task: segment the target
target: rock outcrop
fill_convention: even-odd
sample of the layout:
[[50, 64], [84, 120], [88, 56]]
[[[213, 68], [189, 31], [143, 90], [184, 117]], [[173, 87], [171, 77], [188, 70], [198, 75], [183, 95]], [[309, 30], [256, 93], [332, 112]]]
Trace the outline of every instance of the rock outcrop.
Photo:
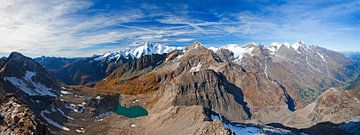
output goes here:
[[360, 116], [360, 102], [359, 98], [360, 96], [349, 91], [338, 89], [332, 88], [327, 90], [323, 93], [312, 103], [302, 109], [297, 111], [288, 118], [282, 122], [287, 126], [299, 128], [307, 128], [322, 122], [329, 122], [339, 124], [348, 120], [356, 116]]
[[18, 100], [12, 95], [5, 95], [1, 98], [0, 103], [0, 134], [11, 134], [32, 135], [43, 135], [52, 134], [48, 129], [48, 125], [44, 124], [37, 119], [35, 115], [26, 105], [22, 103]]

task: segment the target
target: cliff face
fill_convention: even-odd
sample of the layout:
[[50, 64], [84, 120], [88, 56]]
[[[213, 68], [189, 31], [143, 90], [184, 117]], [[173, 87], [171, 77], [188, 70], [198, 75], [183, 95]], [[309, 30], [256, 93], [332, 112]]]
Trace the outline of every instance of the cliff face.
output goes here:
[[[185, 106], [199, 105], [212, 110], [227, 117], [227, 118], [239, 121], [252, 118], [252, 115], [250, 109], [247, 103], [244, 99], [244, 95], [240, 89], [226, 80], [224, 76], [215, 72], [211, 70], [206, 69], [201, 71], [190, 73], [183, 74], [182, 76], [176, 78], [171, 86], [174, 89], [169, 89], [176, 92], [176, 96], [173, 102], [173, 105], [178, 106], [187, 105]], [[232, 115], [236, 113], [238, 115]]]

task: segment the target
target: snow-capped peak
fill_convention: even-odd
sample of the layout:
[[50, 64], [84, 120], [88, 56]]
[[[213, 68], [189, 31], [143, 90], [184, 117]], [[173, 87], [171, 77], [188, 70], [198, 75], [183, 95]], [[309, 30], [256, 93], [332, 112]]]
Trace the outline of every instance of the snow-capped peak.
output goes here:
[[146, 42], [145, 45], [139, 47], [135, 49], [130, 52], [132, 54], [137, 58], [139, 58], [144, 55], [158, 54], [162, 54], [167, 53], [174, 50], [178, 49], [182, 49], [178, 47], [172, 47], [163, 45], [158, 43], [152, 44], [148, 42]]
[[128, 59], [130, 58], [134, 58], [135, 56], [128, 51], [130, 50], [122, 50], [124, 51], [114, 52], [107, 52], [102, 55], [98, 56], [95, 57], [94, 60], [95, 61], [109, 60], [118, 59], [121, 57]]
[[275, 52], [277, 52], [280, 48], [284, 46], [285, 47], [289, 49], [293, 49], [299, 53], [300, 53], [299, 49], [300, 47], [304, 47], [306, 48], [307, 46], [304, 41], [300, 41], [302, 40], [295, 42], [294, 44], [290, 44], [286, 42], [281, 44], [276, 42], [271, 43], [267, 48], [270, 52], [271, 54], [275, 54]]
[[123, 58], [128, 59], [140, 58], [142, 56], [147, 55], [158, 54], [162, 54], [170, 52], [174, 50], [181, 49], [183, 48], [179, 47], [173, 47], [167, 46], [157, 43], [153, 44], [148, 42], [145, 42], [145, 44], [136, 48], [132, 50], [124, 50], [117, 52], [107, 52], [102, 55], [98, 56], [94, 58], [95, 61], [108, 60]]
[[243, 56], [248, 55], [252, 55], [252, 51], [254, 50], [254, 46], [249, 45], [245, 46], [240, 46], [236, 44], [229, 44], [220, 48], [222, 49], [226, 49], [232, 52], [234, 56], [235, 60], [235, 61], [240, 62], [241, 62], [241, 61], [243, 57]]
[[305, 42], [300, 40], [301, 41], [298, 41], [292, 45], [291, 44], [292, 48], [295, 48], [293, 49], [298, 50], [298, 48], [302, 46], [305, 47], [306, 47], [306, 46]]
[[274, 42], [272, 43], [266, 48], [272, 52], [275, 52], [283, 45], [276, 42]]

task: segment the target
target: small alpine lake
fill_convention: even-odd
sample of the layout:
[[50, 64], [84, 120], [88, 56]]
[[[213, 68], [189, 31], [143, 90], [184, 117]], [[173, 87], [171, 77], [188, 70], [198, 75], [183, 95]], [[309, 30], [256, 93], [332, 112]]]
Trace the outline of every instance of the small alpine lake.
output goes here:
[[116, 107], [114, 111], [116, 114], [124, 116], [128, 118], [135, 118], [139, 117], [146, 116], [148, 115], [148, 111], [143, 107], [139, 106], [135, 106], [127, 107], [123, 106], [119, 103]]

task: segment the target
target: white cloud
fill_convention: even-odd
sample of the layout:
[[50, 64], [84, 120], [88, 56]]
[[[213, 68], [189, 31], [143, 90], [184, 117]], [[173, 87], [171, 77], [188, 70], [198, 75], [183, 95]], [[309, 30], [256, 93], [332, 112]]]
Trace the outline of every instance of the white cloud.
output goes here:
[[[116, 12], [106, 13], [99, 13], [92, 15], [86, 15], [85, 10], [91, 7], [93, 3], [89, 1], [80, 0], [74, 1], [52, 0], [44, 1], [36, 0], [32, 1], [22, 0], [2, 0], [0, 6], [0, 46], [1, 48], [0, 53], [7, 53], [13, 51], [19, 51], [32, 56], [41, 54], [56, 55], [63, 56], [64, 53], [67, 56], [76, 56], [81, 55], [74, 49], [79, 49], [89, 47], [95, 44], [104, 43], [111, 43], [117, 40], [134, 35], [136, 33], [130, 32], [125, 34], [116, 29], [107, 29], [108, 27], [112, 27], [120, 23], [135, 21], [143, 16], [141, 12], [134, 10], [128, 10], [127, 13], [128, 17]], [[70, 48], [75, 50], [69, 52], [60, 51], [65, 48]], [[90, 55], [85, 53], [84, 55]]]
[[298, 1], [294, 2], [290, 2], [282, 5], [266, 5], [261, 7], [262, 11], [258, 12], [245, 11], [238, 13], [234, 13], [227, 16], [222, 16], [225, 20], [229, 17], [233, 17], [237, 19], [238, 24], [223, 26], [225, 32], [236, 35], [240, 37], [246, 37], [251, 39], [254, 41], [263, 41], [269, 43], [273, 41], [287, 42], [294, 42], [298, 40], [304, 40], [312, 44], [323, 46], [336, 50], [343, 51], [351, 49], [357, 49], [360, 51], [359, 47], [354, 46], [354, 44], [358, 44], [360, 26], [349, 25], [345, 17], [352, 17], [352, 14], [359, 12], [359, 3], [354, 1], [344, 2], [340, 4], [331, 4], [324, 2], [302, 1]]
[[194, 41], [194, 39], [186, 38], [178, 38], [180, 39], [176, 39], [175, 41], [180, 42], [187, 42]]
[[[48, 55], [65, 56], [89, 56], [98, 51], [102, 51], [105, 49], [100, 47], [94, 48], [97, 44], [115, 44], [119, 41], [129, 41], [129, 43], [136, 41], [165, 42], [174, 42], [178, 41], [185, 42], [193, 40], [185, 37], [188, 36], [193, 36], [200, 33], [207, 34], [213, 31], [202, 29], [203, 26], [212, 25], [200, 21], [194, 22], [190, 19], [182, 16], [177, 16], [167, 12], [152, 12], [148, 16], [155, 16], [168, 17], [166, 22], [162, 19], [154, 19], [164, 24], [184, 24], [181, 26], [134, 26], [125, 24], [131, 22], [146, 22], [145, 16], [140, 10], [128, 9], [124, 11], [98, 12], [89, 10], [93, 5], [92, 1], [80, 0], [74, 1], [52, 0], [36, 0], [32, 1], [22, 0], [3, 0], [0, 5], [0, 48], [1, 46], [0, 54], [5, 54], [14, 51], [19, 51], [30, 56]], [[122, 48], [131, 47], [129, 44], [123, 43], [108, 49], [116, 50]], [[143, 8], [158, 10], [158, 6], [147, 4], [142, 4]], [[176, 36], [185, 36], [180, 39], [177, 39]], [[92, 48], [87, 50], [85, 48]]]
[[[227, 43], [227, 37], [244, 42], [251, 40], [258, 42], [270, 42], [274, 41], [283, 42], [287, 41], [292, 42], [299, 40], [304, 40], [309, 43], [318, 44], [327, 44], [334, 49], [344, 49], [336, 46], [342, 43], [351, 44], [358, 44], [359, 28], [349, 25], [343, 25], [340, 20], [345, 16], [359, 11], [359, 3], [352, 1], [330, 6], [316, 6], [320, 3], [298, 2], [290, 2], [280, 5], [263, 5], [260, 12], [245, 11], [226, 13], [209, 12], [205, 14], [217, 16], [219, 20], [209, 21], [203, 18], [194, 15], [189, 11], [190, 7], [186, 5], [180, 5], [176, 7], [176, 13], [170, 12], [163, 8], [153, 4], [141, 4], [138, 9], [128, 9], [105, 11], [98, 11], [89, 9], [95, 4], [90, 1], [84, 0], [31, 0], [1, 0], [0, 5], [0, 54], [6, 54], [12, 51], [19, 51], [31, 56], [47, 55], [66, 56], [89, 56], [93, 54], [111, 50], [115, 51], [124, 48], [135, 47], [130, 43], [147, 41], [169, 44], [177, 42], [189, 42], [197, 40], [216, 40], [216, 38]], [[103, 47], [99, 47], [99, 44], [114, 44], [113, 46]], [[147, 23], [150, 25], [142, 25], [142, 23]]]

